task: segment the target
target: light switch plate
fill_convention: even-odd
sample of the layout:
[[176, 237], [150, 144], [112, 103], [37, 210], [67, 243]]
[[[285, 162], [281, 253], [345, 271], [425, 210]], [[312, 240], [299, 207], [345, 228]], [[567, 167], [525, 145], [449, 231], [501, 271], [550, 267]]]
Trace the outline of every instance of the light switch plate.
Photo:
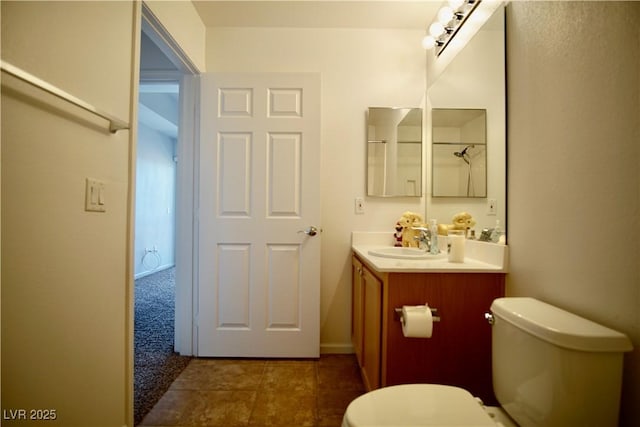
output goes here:
[[104, 182], [91, 178], [86, 178], [85, 205], [85, 211], [94, 212], [106, 212], [106, 202], [105, 195], [106, 185]]

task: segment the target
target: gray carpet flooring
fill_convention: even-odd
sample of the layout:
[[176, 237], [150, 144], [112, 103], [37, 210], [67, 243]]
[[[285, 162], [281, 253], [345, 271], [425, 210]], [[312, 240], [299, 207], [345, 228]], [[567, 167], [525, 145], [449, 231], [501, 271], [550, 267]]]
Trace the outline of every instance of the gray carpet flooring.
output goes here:
[[135, 326], [134, 391], [134, 421], [137, 426], [158, 401], [189, 362], [192, 358], [179, 355], [173, 351], [174, 340], [175, 294], [175, 267], [135, 280]]

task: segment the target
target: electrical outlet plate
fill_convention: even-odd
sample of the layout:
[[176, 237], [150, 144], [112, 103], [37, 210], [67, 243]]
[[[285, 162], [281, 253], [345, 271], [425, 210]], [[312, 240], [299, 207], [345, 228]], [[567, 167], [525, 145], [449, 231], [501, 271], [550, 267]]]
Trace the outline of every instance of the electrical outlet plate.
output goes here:
[[487, 215], [496, 215], [497, 213], [497, 200], [495, 199], [488, 199], [487, 210]]

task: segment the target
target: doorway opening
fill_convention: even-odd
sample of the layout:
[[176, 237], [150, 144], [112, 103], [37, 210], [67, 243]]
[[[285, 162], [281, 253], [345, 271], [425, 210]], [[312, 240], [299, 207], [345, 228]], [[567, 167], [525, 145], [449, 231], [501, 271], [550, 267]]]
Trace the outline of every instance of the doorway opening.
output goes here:
[[194, 110], [186, 106], [193, 101], [189, 94], [192, 83], [189, 77], [197, 73], [153, 15], [143, 4], [143, 13], [140, 55], [140, 70], [137, 141], [136, 146], [136, 173], [134, 265], [135, 284], [134, 303], [134, 424], [138, 425], [188, 363], [192, 353], [190, 312], [181, 315], [180, 307], [188, 306], [188, 300], [193, 288], [190, 255], [185, 249], [192, 246], [192, 204], [188, 202], [193, 192], [193, 166], [193, 133], [184, 128], [194, 119], [184, 112]]
[[176, 174], [178, 122], [178, 101], [179, 87], [178, 82], [141, 82], [138, 107], [139, 115], [136, 157], [136, 200], [134, 266], [135, 270], [134, 335], [134, 413], [137, 424], [166, 391], [174, 380], [186, 366], [190, 358], [174, 352], [175, 332], [175, 238]]
[[134, 275], [136, 279], [170, 268], [175, 267], [175, 218], [177, 143], [178, 116], [177, 109], [179, 87], [177, 82], [160, 84], [141, 82], [138, 109], [139, 113], [136, 158], [136, 194]]

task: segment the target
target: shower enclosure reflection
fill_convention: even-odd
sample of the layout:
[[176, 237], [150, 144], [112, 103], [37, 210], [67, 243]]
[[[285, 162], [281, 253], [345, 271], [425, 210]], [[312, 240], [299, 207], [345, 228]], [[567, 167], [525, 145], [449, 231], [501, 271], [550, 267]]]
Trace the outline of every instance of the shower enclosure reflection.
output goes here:
[[432, 135], [433, 143], [432, 148], [433, 162], [432, 175], [433, 197], [486, 197], [487, 168], [486, 153], [486, 109], [432, 109]]
[[402, 196], [409, 196], [420, 197], [422, 192], [422, 108], [394, 108], [372, 107], [368, 109], [367, 122], [367, 195], [383, 197]]

